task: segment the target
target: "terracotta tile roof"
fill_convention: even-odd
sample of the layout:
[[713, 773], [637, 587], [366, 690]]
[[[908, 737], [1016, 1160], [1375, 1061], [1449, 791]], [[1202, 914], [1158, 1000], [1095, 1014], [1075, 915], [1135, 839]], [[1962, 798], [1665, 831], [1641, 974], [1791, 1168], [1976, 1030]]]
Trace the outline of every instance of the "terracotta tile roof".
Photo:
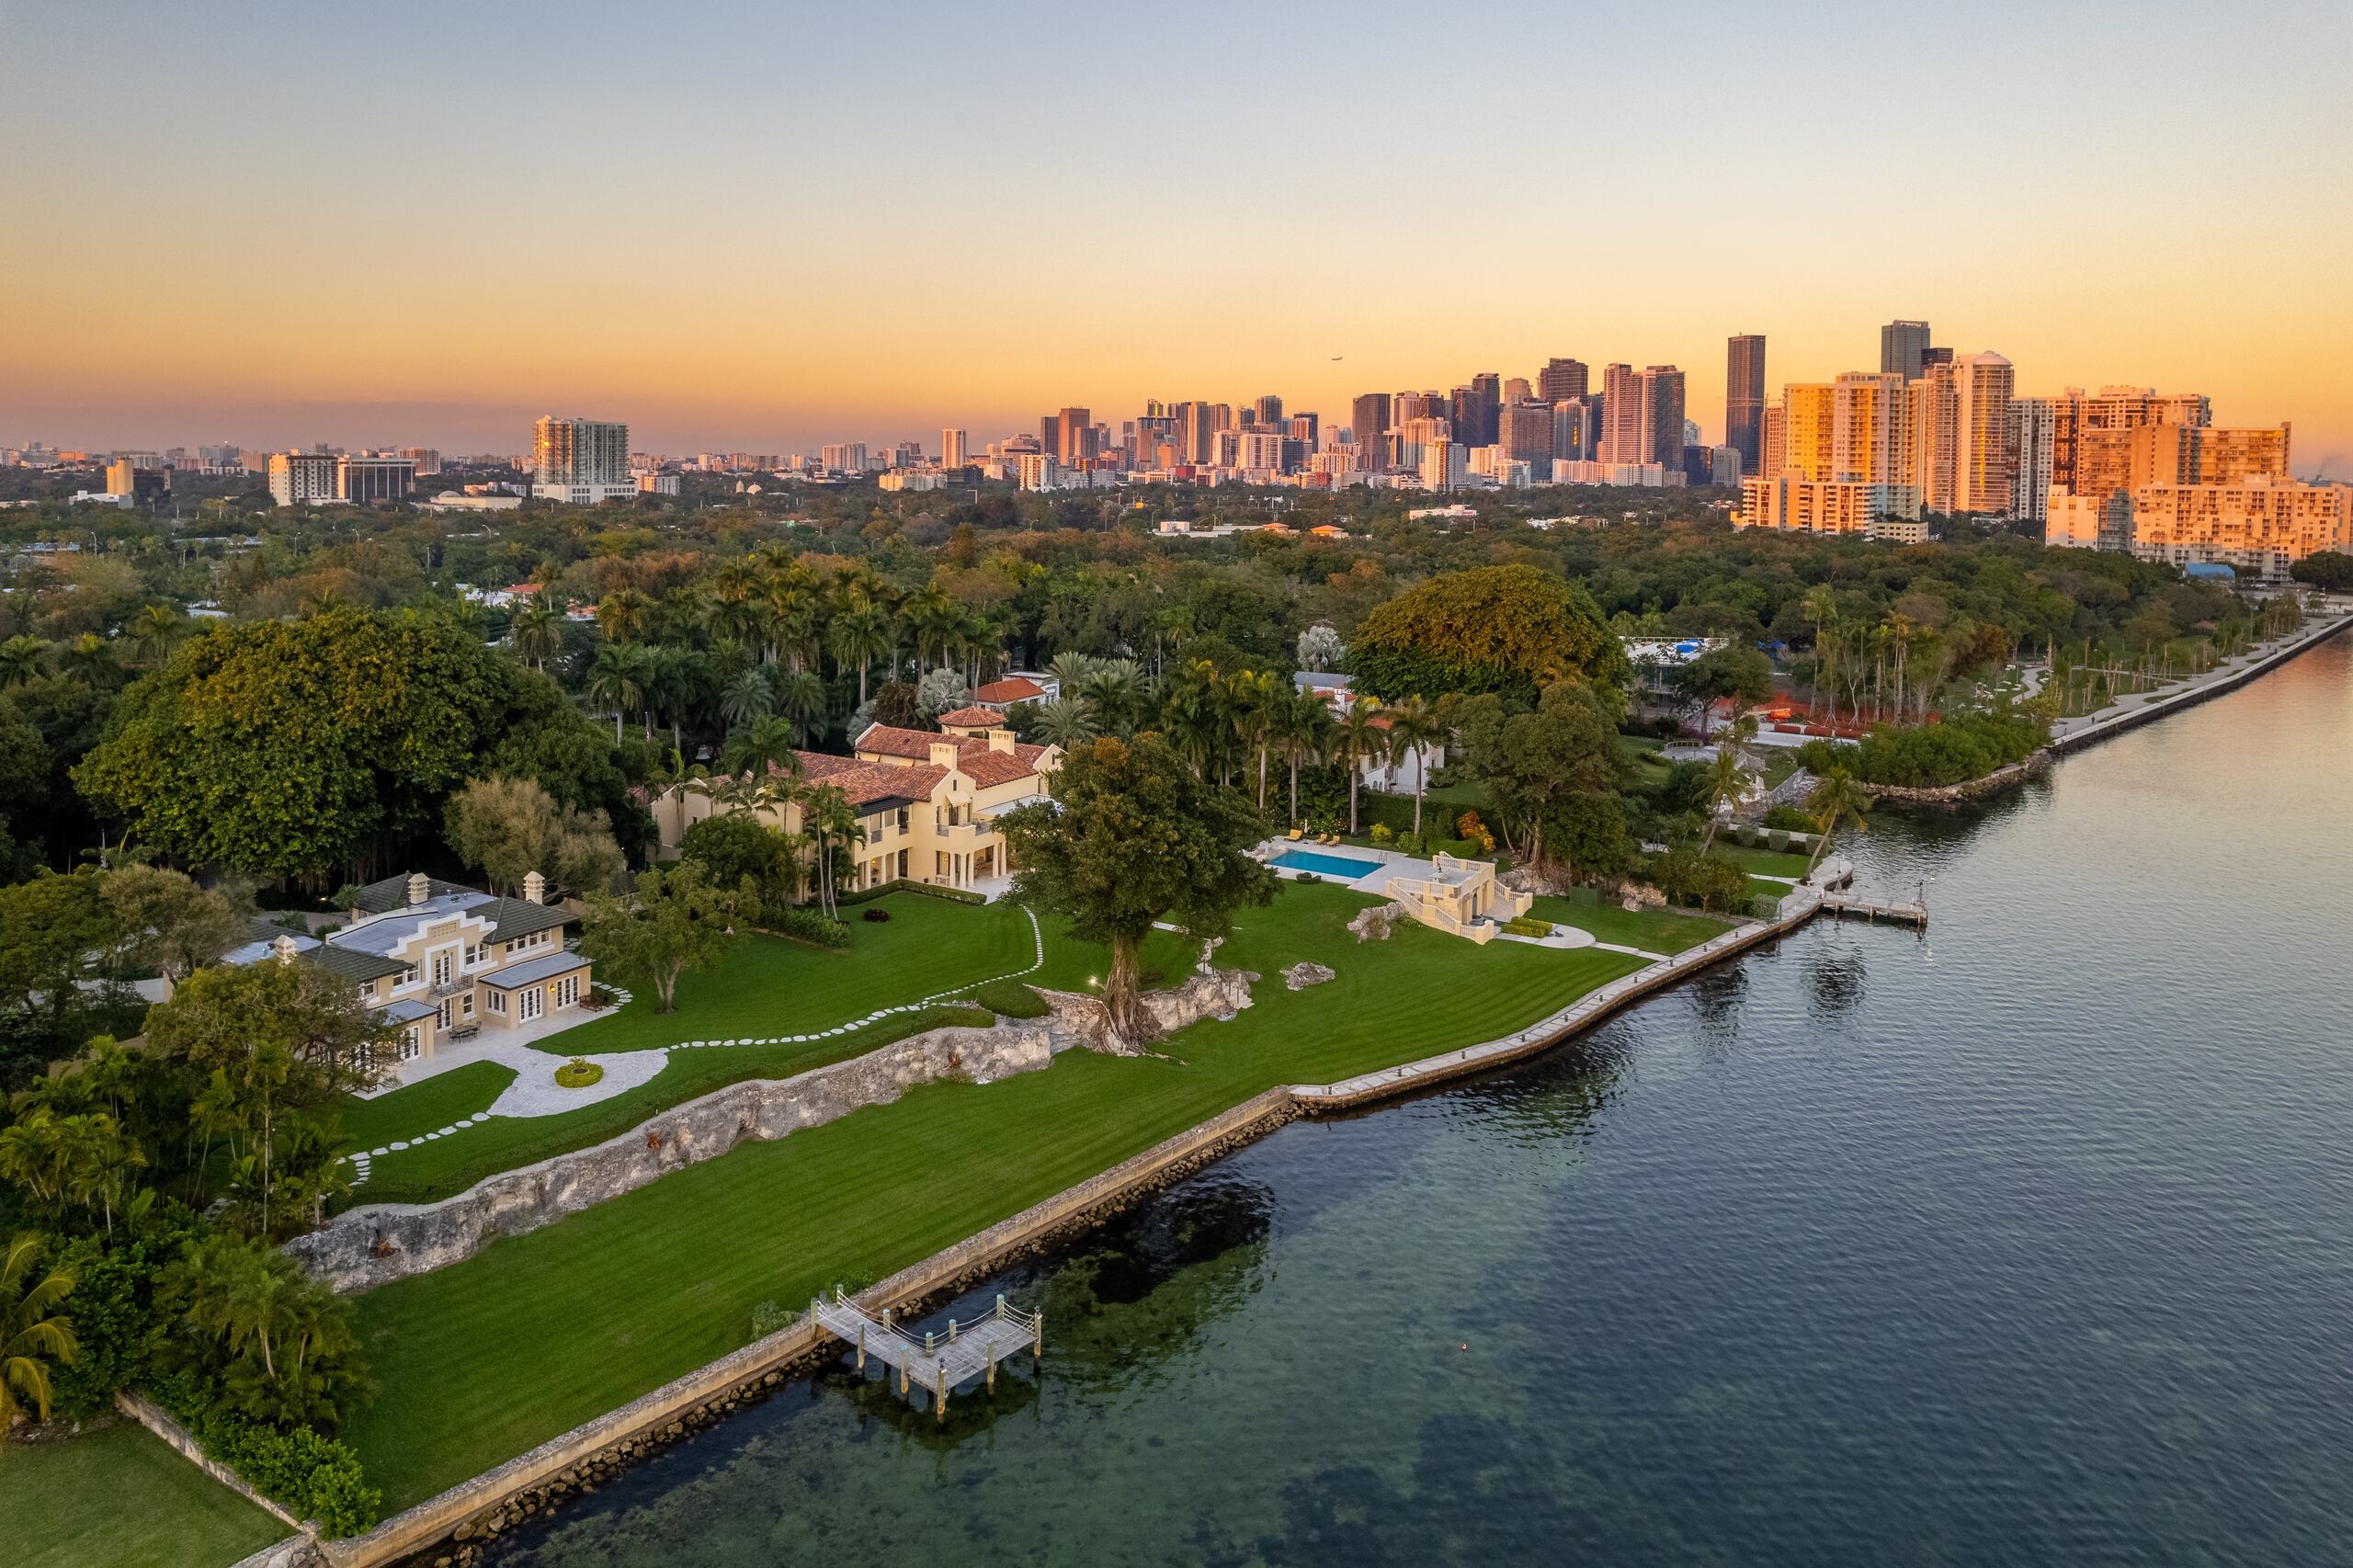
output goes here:
[[874, 724], [856, 739], [854, 748], [859, 752], [918, 759], [927, 763], [932, 744], [947, 743], [958, 747], [959, 768], [982, 788], [992, 788], [1034, 775], [1047, 748], [1039, 745], [1017, 744], [1010, 753], [995, 751], [981, 737], [948, 735]]
[[804, 778], [813, 783], [823, 783], [841, 789], [854, 807], [892, 800], [926, 801], [946, 775], [946, 769], [927, 764], [911, 767], [869, 762], [825, 754], [798, 752]]
[[983, 703], [1009, 704], [1023, 701], [1035, 701], [1045, 697], [1045, 689], [1027, 678], [1009, 677], [983, 685], [974, 691], [975, 699]]
[[938, 722], [944, 727], [952, 725], [964, 726], [1002, 727], [1006, 722], [1002, 715], [988, 708], [975, 706], [957, 710], [940, 715]]

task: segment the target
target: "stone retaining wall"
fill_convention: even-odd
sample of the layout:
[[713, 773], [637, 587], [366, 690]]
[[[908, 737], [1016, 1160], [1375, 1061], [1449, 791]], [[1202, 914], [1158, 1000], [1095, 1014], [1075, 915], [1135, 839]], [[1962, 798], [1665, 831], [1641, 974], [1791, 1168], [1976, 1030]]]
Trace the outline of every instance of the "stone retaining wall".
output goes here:
[[1925, 806], [1953, 805], [1995, 794], [2048, 772], [2056, 754], [2047, 746], [2018, 763], [2006, 766], [1979, 778], [1947, 786], [1921, 787], [1866, 784], [1861, 787], [1877, 801]]
[[856, 1058], [779, 1080], [746, 1080], [675, 1108], [608, 1142], [495, 1176], [450, 1199], [423, 1205], [369, 1205], [348, 1210], [324, 1228], [289, 1242], [284, 1250], [337, 1291], [362, 1290], [462, 1260], [498, 1236], [521, 1234], [752, 1141], [768, 1141], [833, 1120], [864, 1107], [890, 1103], [914, 1086], [952, 1077], [987, 1080], [1044, 1067], [1069, 1041], [1048, 1020], [1001, 1020], [993, 1028], [950, 1027], [914, 1035]]

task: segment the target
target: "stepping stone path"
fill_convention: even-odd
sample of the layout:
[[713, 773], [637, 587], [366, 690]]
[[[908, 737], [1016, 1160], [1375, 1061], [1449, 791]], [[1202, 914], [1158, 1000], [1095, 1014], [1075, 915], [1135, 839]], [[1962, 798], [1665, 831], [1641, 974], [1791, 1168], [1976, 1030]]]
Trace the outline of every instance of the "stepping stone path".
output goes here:
[[[597, 1086], [604, 1092], [584, 1098], [581, 1091], [562, 1091], [569, 1097], [542, 1108], [526, 1108], [519, 1104], [499, 1115], [529, 1116], [556, 1114], [638, 1086], [656, 1074], [636, 1075], [635, 1065], [649, 1057], [666, 1062], [666, 1051], [800, 1043], [847, 1034], [892, 1016], [914, 1013], [998, 980], [1017, 979], [1041, 969], [1045, 957], [1042, 930], [1033, 911], [1022, 909], [1033, 930], [1033, 962], [1024, 969], [927, 995], [917, 1002], [880, 1008], [858, 1020], [814, 1034], [722, 1040], [692, 1040], [655, 1051], [613, 1053], [589, 1058], [608, 1066], [607, 1077]], [[373, 1159], [456, 1133], [468, 1126], [491, 1119], [494, 1111], [484, 1110], [435, 1131], [347, 1156], [354, 1188], [367, 1183]], [[519, 1096], [520, 1078], [499, 1096], [502, 1102], [527, 1099], [536, 1107], [539, 1095]], [[634, 999], [630, 992], [618, 986], [603, 986], [624, 1006]]]

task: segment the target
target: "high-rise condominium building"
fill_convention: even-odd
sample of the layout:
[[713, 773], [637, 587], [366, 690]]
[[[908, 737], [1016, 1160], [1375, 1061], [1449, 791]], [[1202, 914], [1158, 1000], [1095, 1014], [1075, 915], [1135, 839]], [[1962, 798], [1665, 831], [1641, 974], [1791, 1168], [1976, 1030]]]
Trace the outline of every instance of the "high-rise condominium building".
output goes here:
[[1039, 439], [1042, 451], [1060, 459], [1063, 440], [1061, 415], [1041, 415]]
[[2010, 409], [2009, 441], [2012, 473], [2011, 517], [2040, 523], [2048, 521], [2052, 473], [2052, 438], [2055, 421], [2052, 402], [2046, 398], [2014, 399]]
[[2152, 483], [2131, 494], [2131, 547], [2134, 554], [2179, 565], [2203, 562], [2219, 562], [2270, 578], [2285, 577], [2290, 564], [2318, 551], [2353, 551], [2353, 487], [2335, 484], [2303, 485], [2266, 476], [2221, 484]]
[[1405, 420], [1397, 427], [1393, 462], [1395, 467], [1409, 472], [1421, 472], [1428, 449], [1450, 440], [1451, 428], [1446, 417], [1425, 415]]
[[863, 442], [830, 443], [821, 446], [820, 463], [825, 471], [835, 473], [863, 473], [868, 466], [867, 449]]
[[1784, 470], [1787, 443], [1787, 422], [1784, 403], [1768, 403], [1764, 411], [1762, 425], [1763, 431], [1759, 470], [1756, 477], [1767, 479], [1779, 478]]
[[[1911, 451], [1907, 384], [1893, 373], [1851, 372], [1840, 375], [1832, 385], [1828, 479], [1841, 483], [1892, 486], [1908, 485]], [[1911, 509], [1916, 515], [1916, 496]]]
[[1833, 444], [1836, 390], [1832, 383], [1792, 383], [1784, 386], [1781, 408], [1783, 412], [1779, 467], [1776, 473], [1760, 470], [1759, 477], [1776, 477], [1782, 472], [1811, 483], [1827, 483], [1835, 478]]
[[940, 463], [943, 468], [961, 468], [968, 465], [969, 459], [969, 437], [965, 428], [943, 428], [942, 434]]
[[1992, 515], [2006, 514], [2012, 502], [2012, 477], [2009, 465], [2009, 407], [2013, 398], [2015, 373], [2010, 361], [1990, 350], [1958, 361], [1955, 366], [1955, 511]]
[[1536, 393], [1540, 401], [1555, 403], [1571, 399], [1584, 399], [1588, 393], [1588, 367], [1582, 361], [1573, 358], [1556, 358], [1549, 360], [1538, 377]]
[[281, 506], [325, 503], [336, 499], [337, 460], [327, 455], [289, 452], [270, 455], [267, 465], [268, 485], [276, 505]]
[[1261, 426], [1271, 428], [1280, 426], [1285, 419], [1283, 399], [1279, 394], [1265, 394], [1256, 398], [1251, 407], [1251, 421]]
[[1432, 491], [1449, 491], [1462, 488], [1468, 476], [1468, 449], [1462, 443], [1440, 437], [1427, 444], [1422, 450], [1420, 472], [1425, 489]]
[[1632, 463], [1647, 460], [1640, 452], [1642, 413], [1641, 374], [1629, 364], [1615, 363], [1606, 366], [1603, 372], [1603, 403], [1598, 460], [1604, 463]]
[[1563, 400], [1552, 404], [1553, 456], [1554, 460], [1580, 462], [1597, 460], [1598, 420], [1591, 399], [1581, 397]]
[[1065, 407], [1051, 417], [1055, 436], [1045, 440], [1046, 449], [1053, 453], [1065, 467], [1097, 457], [1097, 437], [1090, 408]]
[[1499, 411], [1502, 404], [1502, 384], [1500, 375], [1495, 372], [1484, 372], [1472, 376], [1471, 383], [1474, 403], [1481, 423], [1473, 445], [1492, 445], [1495, 442], [1499, 423]]
[[534, 463], [538, 483], [548, 485], [626, 483], [628, 477], [628, 426], [624, 423], [542, 416], [534, 426]]
[[1680, 468], [1687, 437], [1697, 433], [1687, 429], [1685, 374], [1678, 368], [1655, 364], [1642, 373], [1643, 418], [1639, 439], [1643, 454], [1634, 460], [1658, 463], [1671, 471]]
[[1956, 500], [1957, 404], [1955, 367], [1949, 361], [1933, 361], [1925, 366], [1919, 378], [1908, 383], [1909, 418], [1913, 446], [1912, 473], [1926, 509], [1941, 514], [1959, 510]]
[[1883, 325], [1881, 330], [1880, 369], [1881, 373], [1897, 375], [1908, 381], [1919, 379], [1930, 348], [1930, 326], [1926, 321], [1899, 320]]
[[1554, 409], [1540, 403], [1530, 402], [1508, 404], [1500, 411], [1497, 446], [1505, 460], [1523, 460], [1539, 467], [1540, 471], [1549, 476], [1550, 465], [1555, 455], [1556, 435], [1556, 416]]
[[1267, 473], [1281, 473], [1286, 470], [1285, 456], [1286, 437], [1279, 431], [1256, 426], [1237, 433], [1237, 453], [1233, 466], [1245, 471]]
[[1766, 381], [1766, 340], [1762, 335], [1737, 335], [1728, 339], [1724, 443], [1739, 451], [1744, 472], [1756, 472], [1761, 448]]
[[1372, 392], [1355, 397], [1351, 406], [1351, 424], [1357, 449], [1358, 467], [1368, 472], [1384, 472], [1387, 468], [1387, 437], [1391, 427], [1392, 398], [1387, 392]]
[[2052, 484], [2078, 496], [2104, 495], [2132, 487], [2125, 456], [2130, 442], [2122, 433], [2152, 426], [2169, 425], [2204, 426], [2211, 423], [2210, 400], [2200, 394], [2160, 395], [2154, 389], [2110, 385], [2088, 394], [2081, 388], [2069, 388], [2052, 399]]

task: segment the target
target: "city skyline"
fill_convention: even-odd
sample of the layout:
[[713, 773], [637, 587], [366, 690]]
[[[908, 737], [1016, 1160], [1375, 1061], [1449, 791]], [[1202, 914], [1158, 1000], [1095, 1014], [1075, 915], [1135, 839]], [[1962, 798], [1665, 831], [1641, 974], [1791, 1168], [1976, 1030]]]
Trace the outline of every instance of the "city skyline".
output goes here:
[[[15, 222], [0, 251], [16, 326], [0, 346], [0, 439], [93, 447], [410, 442], [492, 450], [548, 409], [609, 410], [653, 449], [812, 449], [824, 440], [1029, 430], [1044, 411], [1276, 393], [1336, 425], [1357, 394], [1537, 374], [1549, 358], [1684, 367], [1691, 414], [1721, 440], [1725, 338], [1746, 330], [1768, 338], [1773, 388], [1877, 367], [1880, 326], [1916, 316], [1959, 350], [1999, 349], [2027, 393], [2116, 384], [2196, 388], [2250, 425], [2294, 421], [2306, 472], [2353, 469], [2353, 306], [2329, 275], [2353, 219], [2331, 196], [2353, 133], [2327, 107], [2353, 21], [2325, 9], [1999, 6], [1972, 27], [1812, 5], [1761, 28], [1752, 9], [1700, 6], [1674, 19], [1514, 10], [1508, 59], [1477, 28], [1399, 52], [1322, 6], [1239, 24], [1218, 6], [1147, 32], [1099, 7], [1037, 6], [1007, 17], [1052, 89], [1036, 93], [953, 13], [921, 5], [830, 41], [824, 71], [806, 66], [812, 11], [696, 6], [657, 28], [589, 7], [551, 30], [534, 8], [412, 7], [402, 30], [274, 4], [203, 12], [119, 3], [23, 17], [0, 74], [0, 130], [32, 154], [0, 173]], [[1532, 191], [1518, 165], [1448, 153], [1535, 129], [1567, 59], [1592, 153]], [[1917, 111], [1859, 138], [1845, 119], [1788, 108], [1900, 68], [1923, 85]], [[2198, 129], [2155, 155], [2130, 105], [2155, 79]], [[1395, 132], [1415, 108], [1445, 104], [1453, 129], [1427, 146]], [[1699, 177], [1735, 144], [1756, 162], [1718, 199]], [[276, 199], [309, 187], [327, 199], [319, 221], [275, 222]], [[1379, 174], [1335, 174], [1340, 148], [1384, 145]], [[2203, 205], [2212, 190], [2260, 222], [2262, 244]], [[1430, 293], [1422, 252], [1480, 284]], [[389, 206], [352, 219], [335, 191], [385, 193]]]

